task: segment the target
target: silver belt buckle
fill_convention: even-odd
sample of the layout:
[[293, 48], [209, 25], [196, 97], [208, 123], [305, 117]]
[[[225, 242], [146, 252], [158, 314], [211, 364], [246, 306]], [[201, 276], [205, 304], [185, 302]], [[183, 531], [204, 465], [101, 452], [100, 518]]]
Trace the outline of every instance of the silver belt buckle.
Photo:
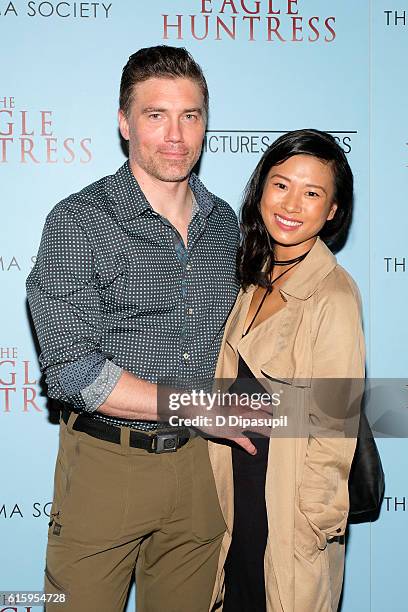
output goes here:
[[156, 433], [156, 441], [155, 448], [153, 449], [156, 454], [172, 452], [177, 452], [178, 443], [179, 439], [177, 434], [165, 433]]

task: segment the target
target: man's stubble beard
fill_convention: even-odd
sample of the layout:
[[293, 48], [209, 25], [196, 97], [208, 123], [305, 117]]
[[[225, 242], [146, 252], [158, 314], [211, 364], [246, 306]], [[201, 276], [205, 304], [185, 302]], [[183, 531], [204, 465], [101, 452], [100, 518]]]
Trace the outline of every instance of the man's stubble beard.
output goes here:
[[157, 163], [154, 159], [146, 160], [143, 168], [147, 174], [163, 182], [181, 182], [185, 180], [189, 177], [192, 167], [190, 163], [187, 163], [187, 160], [179, 164], [171, 163]]
[[150, 176], [158, 180], [165, 182], [181, 182], [187, 179], [190, 175], [192, 170], [201, 156], [201, 148], [197, 155], [194, 155], [186, 159], [166, 161], [152, 155], [148, 157], [141, 155], [137, 150], [134, 158], [137, 164]]

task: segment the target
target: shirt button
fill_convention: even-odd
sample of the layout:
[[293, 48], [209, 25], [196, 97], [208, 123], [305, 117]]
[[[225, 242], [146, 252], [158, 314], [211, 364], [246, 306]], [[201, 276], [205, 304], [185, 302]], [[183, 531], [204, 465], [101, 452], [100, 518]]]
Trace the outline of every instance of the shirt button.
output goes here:
[[189, 360], [190, 355], [188, 354], [190, 353], [184, 353], [183, 356], [184, 360]]
[[189, 315], [192, 315], [194, 311], [193, 308], [188, 308], [188, 311], [187, 311]]
[[191, 264], [187, 264], [186, 267], [187, 270], [191, 270], [191, 266], [192, 268]]

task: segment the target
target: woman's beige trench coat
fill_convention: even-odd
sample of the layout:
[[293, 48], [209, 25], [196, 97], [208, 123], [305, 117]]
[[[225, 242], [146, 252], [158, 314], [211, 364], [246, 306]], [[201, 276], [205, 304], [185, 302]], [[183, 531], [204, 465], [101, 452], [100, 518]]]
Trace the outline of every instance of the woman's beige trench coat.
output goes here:
[[[337, 608], [342, 586], [344, 558], [344, 537], [349, 509], [348, 476], [355, 448], [363, 383], [365, 358], [358, 289], [346, 271], [338, 265], [335, 258], [319, 238], [307, 257], [297, 268], [280, 291], [286, 304], [284, 308], [257, 326], [242, 339], [243, 330], [254, 287], [240, 293], [227, 323], [217, 368], [216, 379], [236, 379], [239, 353], [267, 390], [283, 390], [286, 400], [274, 410], [274, 418], [286, 414], [290, 425], [290, 438], [283, 433], [270, 439], [265, 491], [269, 531], [264, 563], [267, 606], [268, 612], [334, 612]], [[212, 604], [222, 611], [224, 564], [230, 543], [233, 524], [233, 480], [230, 447], [210, 441], [209, 451], [219, 498], [227, 528], [222, 545]]]

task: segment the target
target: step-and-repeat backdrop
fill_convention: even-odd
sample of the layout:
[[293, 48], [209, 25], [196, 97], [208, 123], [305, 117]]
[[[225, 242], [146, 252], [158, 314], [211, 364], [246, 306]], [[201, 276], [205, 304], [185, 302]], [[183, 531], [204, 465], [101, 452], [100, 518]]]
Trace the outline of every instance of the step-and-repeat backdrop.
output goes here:
[[[406, 305], [408, 298], [407, 206], [408, 140], [406, 61], [408, 49], [408, 4], [391, 0], [152, 0], [113, 0], [104, 2], [0, 0], [0, 290], [0, 590], [42, 590], [44, 557], [58, 434], [55, 414], [49, 409], [38, 364], [38, 348], [30, 326], [25, 295], [25, 279], [34, 263], [46, 214], [60, 199], [104, 175], [113, 173], [123, 162], [116, 119], [120, 72], [129, 55], [139, 48], [163, 43], [187, 47], [204, 69], [210, 89], [211, 109], [200, 172], [203, 182], [238, 210], [243, 187], [264, 149], [284, 131], [311, 126], [333, 133], [347, 154], [356, 177], [356, 208], [352, 230], [347, 244], [338, 257], [360, 286], [364, 304], [364, 322], [368, 348], [367, 366], [370, 377], [403, 378], [407, 371], [407, 344]], [[396, 612], [406, 610], [406, 581], [408, 444], [402, 427], [397, 426], [378, 442], [387, 476], [386, 495], [379, 521], [350, 527], [342, 611], [351, 612]], [[134, 610], [133, 596], [127, 610]]]

